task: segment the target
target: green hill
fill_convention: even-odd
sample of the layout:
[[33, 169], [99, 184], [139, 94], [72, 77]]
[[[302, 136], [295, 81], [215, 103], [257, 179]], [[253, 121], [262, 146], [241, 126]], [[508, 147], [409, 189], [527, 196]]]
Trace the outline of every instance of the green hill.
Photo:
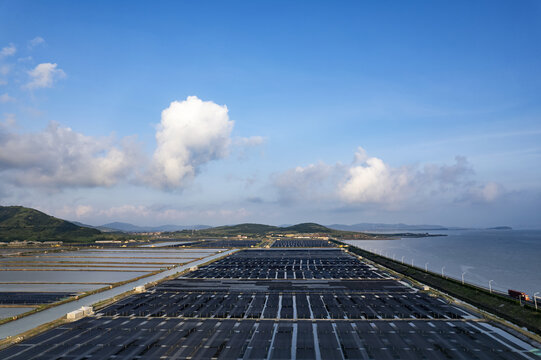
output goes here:
[[286, 227], [280, 227], [261, 224], [247, 223], [230, 226], [223, 226], [205, 229], [194, 232], [190, 229], [172, 233], [176, 236], [193, 238], [232, 236], [242, 235], [251, 236], [279, 235], [288, 234], [307, 234], [305, 233], [327, 235], [339, 238], [375, 239], [384, 237], [383, 235], [371, 234], [366, 234], [358, 232], [350, 232], [331, 229], [319, 224], [313, 223], [303, 223]]
[[285, 232], [298, 233], [321, 233], [328, 234], [336, 232], [336, 230], [331, 229], [319, 224], [315, 223], [303, 223], [299, 224], [283, 228], [280, 229]]
[[0, 206], [0, 241], [53, 241], [76, 242], [87, 241], [102, 233], [98, 230], [76, 225], [70, 222], [53, 217], [37, 210], [20, 206]]
[[[264, 235], [270, 232], [279, 231], [281, 228], [274, 226], [259, 224], [249, 223], [240, 224], [231, 226], [223, 226], [200, 230], [197, 231], [197, 234], [208, 236], [224, 236], [247, 235]], [[191, 230], [185, 230], [181, 232], [191, 233]]]

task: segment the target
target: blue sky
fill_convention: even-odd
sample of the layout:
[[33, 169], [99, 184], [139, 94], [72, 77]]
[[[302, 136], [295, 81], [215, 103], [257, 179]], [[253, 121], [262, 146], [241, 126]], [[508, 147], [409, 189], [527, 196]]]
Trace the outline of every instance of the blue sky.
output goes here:
[[[0, 203], [32, 206], [64, 218], [95, 224], [119, 220], [142, 224], [223, 224], [257, 222], [276, 224], [315, 221], [322, 223], [398, 222], [472, 226], [511, 225], [521, 227], [541, 227], [538, 213], [541, 208], [541, 96], [541, 6], [538, 1], [412, 1], [346, 2], [286, 1], [144, 2], [0, 1]], [[166, 121], [161, 112], [167, 108], [172, 117]]]

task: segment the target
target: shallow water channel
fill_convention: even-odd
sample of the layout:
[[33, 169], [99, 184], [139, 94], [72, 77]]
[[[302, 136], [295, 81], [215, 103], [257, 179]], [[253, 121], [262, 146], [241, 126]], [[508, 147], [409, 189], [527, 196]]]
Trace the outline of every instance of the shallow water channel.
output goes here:
[[202, 259], [191, 262], [187, 264], [181, 265], [169, 270], [164, 271], [158, 274], [148, 277], [96, 294], [42, 311], [2, 325], [0, 325], [0, 340], [10, 336], [14, 336], [34, 328], [40, 325], [53, 321], [62, 317], [67, 313], [76, 310], [83, 306], [92, 306], [92, 304], [105, 300], [130, 290], [137, 286], [144, 285], [151, 282], [156, 281], [185, 270], [193, 266], [197, 266], [222, 256], [228, 255], [236, 250], [230, 250], [215, 254], [212, 254]]

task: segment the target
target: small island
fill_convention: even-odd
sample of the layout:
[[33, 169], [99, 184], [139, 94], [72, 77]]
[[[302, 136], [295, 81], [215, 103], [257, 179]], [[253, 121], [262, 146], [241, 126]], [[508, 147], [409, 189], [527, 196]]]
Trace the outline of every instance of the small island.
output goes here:
[[439, 234], [419, 233], [414, 233], [406, 232], [408, 233], [403, 233], [385, 234], [388, 236], [392, 239], [401, 238], [417, 238], [434, 237], [447, 236], [447, 234]]

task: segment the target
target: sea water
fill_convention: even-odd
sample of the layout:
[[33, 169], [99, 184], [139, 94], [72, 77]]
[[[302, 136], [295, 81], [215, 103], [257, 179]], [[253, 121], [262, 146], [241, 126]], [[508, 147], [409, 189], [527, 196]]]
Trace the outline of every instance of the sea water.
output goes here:
[[424, 269], [426, 264], [429, 270], [439, 273], [443, 271], [445, 275], [460, 279], [464, 272], [464, 281], [488, 288], [490, 280], [493, 289], [505, 292], [509, 289], [524, 291], [531, 296], [536, 292], [541, 292], [541, 230], [450, 230], [446, 231], [430, 231], [431, 234], [444, 234], [448, 236], [416, 238], [404, 238], [396, 240], [352, 240], [347, 242], [362, 248], [398, 260], [411, 265], [412, 261], [414, 265]]

